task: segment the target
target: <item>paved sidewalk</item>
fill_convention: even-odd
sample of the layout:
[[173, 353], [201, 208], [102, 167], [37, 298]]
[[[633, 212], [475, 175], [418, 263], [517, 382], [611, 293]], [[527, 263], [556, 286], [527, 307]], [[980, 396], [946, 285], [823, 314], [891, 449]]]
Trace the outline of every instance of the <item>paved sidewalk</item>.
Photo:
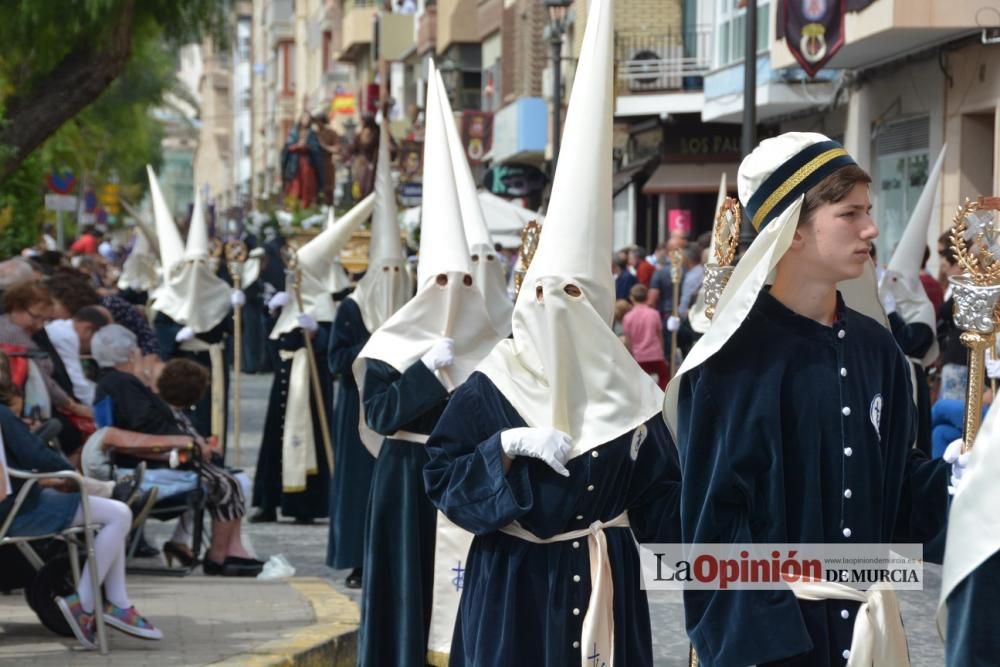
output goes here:
[[0, 664], [23, 666], [153, 666], [206, 665], [222, 661], [230, 665], [253, 665], [300, 664], [311, 651], [326, 650], [324, 664], [338, 664], [333, 653], [353, 653], [353, 633], [358, 621], [358, 609], [350, 600], [335, 592], [328, 582], [308, 577], [279, 581], [191, 576], [184, 578], [129, 576], [129, 593], [139, 609], [164, 631], [165, 638], [157, 642], [139, 640], [109, 628], [110, 655], [82, 649], [74, 639], [58, 637], [43, 627], [19, 593], [0, 597]]

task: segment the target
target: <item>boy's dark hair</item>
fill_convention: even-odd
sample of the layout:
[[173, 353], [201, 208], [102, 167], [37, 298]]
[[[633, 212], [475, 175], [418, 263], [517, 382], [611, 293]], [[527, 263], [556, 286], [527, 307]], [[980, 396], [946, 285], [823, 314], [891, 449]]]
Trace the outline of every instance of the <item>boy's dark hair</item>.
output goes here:
[[836, 170], [806, 192], [802, 206], [797, 226], [801, 226], [810, 222], [817, 209], [824, 205], [839, 202], [846, 198], [857, 184], [870, 184], [872, 180], [869, 174], [863, 169], [856, 165], [849, 165]]
[[109, 316], [106, 310], [99, 306], [85, 306], [74, 313], [73, 320], [89, 324], [96, 330], [108, 325], [112, 323], [112, 319]]
[[953, 266], [958, 264], [958, 256], [951, 242], [951, 237], [950, 232], [945, 232], [939, 237], [938, 242], [939, 249], [941, 249], [940, 256], [951, 265]]
[[648, 296], [648, 288], [641, 283], [637, 283], [630, 288], [630, 298], [635, 303], [645, 303]]
[[177, 358], [170, 361], [165, 364], [159, 377], [157, 385], [160, 396], [165, 402], [174, 407], [185, 408], [192, 406], [202, 398], [210, 382], [210, 375], [207, 369], [198, 363], [187, 359]]

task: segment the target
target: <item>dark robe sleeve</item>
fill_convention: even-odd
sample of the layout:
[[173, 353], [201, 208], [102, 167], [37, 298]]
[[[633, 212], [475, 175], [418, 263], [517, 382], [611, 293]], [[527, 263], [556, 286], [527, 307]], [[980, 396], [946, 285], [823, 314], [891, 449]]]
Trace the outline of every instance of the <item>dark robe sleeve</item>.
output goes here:
[[447, 399], [448, 393], [436, 376], [419, 359], [401, 374], [388, 364], [375, 359], [366, 359], [364, 392], [362, 398], [368, 427], [382, 435], [391, 435]]
[[893, 336], [904, 354], [915, 359], [920, 359], [928, 352], [935, 339], [935, 332], [928, 325], [921, 323], [907, 324], [897, 312], [889, 313], [888, 318]]
[[[685, 543], [754, 543], [754, 527], [777, 524], [768, 507], [768, 483], [781, 483], [780, 457], [776, 454], [781, 446], [780, 424], [776, 422], [778, 392], [772, 388], [726, 378], [714, 378], [710, 368], [703, 367], [683, 376], [678, 403], [678, 431], [683, 484], [681, 490], [681, 528]], [[684, 593], [686, 628], [696, 650], [704, 665], [750, 665], [790, 658], [810, 651], [813, 645], [796, 598], [790, 591], [742, 591], [688, 591]], [[755, 541], [784, 542], [778, 534], [771, 534]]]
[[424, 469], [425, 488], [432, 503], [457, 525], [477, 535], [487, 534], [507, 525], [532, 509], [533, 499], [527, 458], [515, 458], [508, 473], [504, 474], [500, 433], [510, 427], [509, 421], [484, 406], [479, 399], [477, 383], [467, 381], [455, 393], [433, 432], [427, 446], [430, 459]]
[[333, 323], [328, 354], [328, 363], [330, 372], [334, 375], [351, 376], [353, 363], [371, 335], [364, 326], [357, 304], [352, 300], [345, 300], [339, 307]]
[[640, 447], [636, 461], [635, 473], [629, 488], [637, 495], [629, 501], [628, 511], [630, 524], [637, 541], [653, 543], [673, 543], [682, 541], [680, 526], [681, 472], [677, 450], [660, 415], [647, 422], [648, 440]]

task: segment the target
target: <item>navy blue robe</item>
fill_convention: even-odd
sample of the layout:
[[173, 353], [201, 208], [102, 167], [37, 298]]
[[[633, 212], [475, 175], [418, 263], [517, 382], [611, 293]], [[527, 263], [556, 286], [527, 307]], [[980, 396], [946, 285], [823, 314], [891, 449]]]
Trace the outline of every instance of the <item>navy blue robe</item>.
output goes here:
[[931, 413], [930, 390], [927, 380], [927, 374], [921, 361], [935, 340], [935, 333], [931, 327], [922, 323], [907, 324], [896, 312], [888, 314], [888, 318], [893, 335], [900, 348], [909, 359], [913, 369], [916, 385], [915, 389], [917, 413], [917, 427], [916, 446], [928, 456], [932, 457], [931, 432]]
[[581, 628], [590, 593], [590, 562], [585, 540], [537, 545], [498, 531], [515, 520], [540, 539], [583, 528], [597, 520], [610, 521], [627, 509], [632, 529], [610, 528], [605, 530], [614, 588], [615, 665], [653, 665], [647, 594], [640, 588], [641, 570], [633, 536], [641, 542], [679, 542], [680, 471], [677, 454], [659, 413], [642, 426], [567, 462], [570, 478], [560, 476], [541, 460], [517, 456], [504, 476], [500, 432], [527, 424], [484, 374], [474, 373], [453, 395], [428, 444], [431, 460], [425, 468], [425, 482], [432, 501], [451, 521], [475, 534], [467, 562], [458, 617], [450, 655], [451, 666], [561, 665], [580, 664]]
[[360, 439], [359, 428], [360, 401], [357, 384], [350, 368], [370, 336], [361, 316], [359, 305], [353, 299], [345, 299], [339, 306], [332, 328], [328, 358], [330, 374], [340, 379], [331, 427], [334, 451], [335, 467], [330, 496], [330, 525], [326, 565], [335, 569], [357, 568], [362, 566], [364, 555], [365, 512], [375, 461]]
[[[359, 667], [409, 667], [425, 664], [431, 613], [436, 527], [436, 512], [424, 489], [422, 470], [428, 459], [425, 445], [386, 437], [375, 463], [367, 509], [362, 603], [358, 653]], [[419, 359], [401, 374], [384, 362], [367, 358], [363, 397], [366, 421], [371, 429], [387, 437], [400, 430], [429, 436], [448, 401], [448, 393], [434, 374]]]
[[949, 667], [995, 667], [1000, 661], [1000, 603], [1000, 552], [996, 552], [954, 588], [947, 601], [948, 612], [947, 625], [946, 662]]
[[[292, 360], [280, 362], [273, 379], [254, 478], [253, 505], [266, 512], [280, 508], [283, 516], [304, 520], [327, 517], [330, 475], [325, 453], [317, 400], [312, 389], [311, 378], [309, 389], [311, 415], [318, 473], [306, 477], [306, 490], [294, 493], [285, 493], [282, 489], [282, 473], [283, 433]], [[322, 370], [326, 368], [326, 354], [329, 323], [321, 323], [312, 342], [320, 377], [323, 395], [320, 399], [323, 405], [329, 405], [332, 392], [332, 385], [329, 375]], [[293, 352], [305, 345], [301, 329], [281, 335], [276, 342], [279, 349]]]
[[[161, 357], [165, 361], [175, 358], [185, 358], [199, 363], [211, 373], [211, 360], [209, 351], [198, 352], [182, 350], [179, 343], [175, 340], [177, 333], [184, 327], [164, 313], [157, 312], [153, 322], [153, 328], [157, 338]], [[233, 325], [232, 310], [228, 315], [210, 331], [195, 336], [208, 344], [224, 343], [223, 373], [223, 405], [228, 407], [231, 360], [232, 351], [229, 338]], [[203, 437], [211, 436], [212, 393], [210, 384], [202, 398], [188, 414], [194, 426]], [[229, 410], [223, 407], [223, 433], [228, 433]]]
[[[830, 328], [793, 312], [764, 290], [739, 330], [711, 359], [683, 377], [679, 398], [678, 444], [683, 474], [681, 521], [685, 543], [858, 543], [923, 542], [925, 559], [940, 563], [946, 517], [949, 467], [912, 447], [915, 422], [907, 361], [886, 329], [871, 319], [845, 307], [838, 294], [837, 320]], [[736, 665], [841, 665], [850, 646], [858, 603], [839, 601], [799, 602], [790, 591], [692, 591], [684, 593], [687, 631], [703, 665], [710, 667]]]

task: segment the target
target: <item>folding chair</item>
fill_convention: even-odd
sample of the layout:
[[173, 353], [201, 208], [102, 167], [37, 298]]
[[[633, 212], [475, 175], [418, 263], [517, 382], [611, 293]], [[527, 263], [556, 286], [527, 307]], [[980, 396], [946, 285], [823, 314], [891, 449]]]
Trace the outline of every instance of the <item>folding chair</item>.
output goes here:
[[[12, 544], [18, 549], [37, 571], [41, 571], [46, 563], [30, 543], [45, 540], [58, 540], [66, 542], [72, 576], [75, 590], [79, 587], [81, 569], [78, 550], [82, 545], [85, 549], [87, 559], [93, 565], [90, 569], [91, 585], [94, 592], [95, 617], [100, 653], [105, 656], [108, 652], [108, 643], [105, 623], [101, 611], [104, 607], [101, 583], [98, 578], [94, 549], [94, 532], [99, 528], [92, 523], [90, 512], [88, 497], [83, 491], [83, 479], [78, 473], [71, 471], [32, 473], [9, 468], [7, 472], [11, 478], [26, 480], [16, 495], [13, 506], [0, 527], [0, 546]], [[60, 532], [35, 536], [11, 536], [7, 534], [11, 525], [21, 508], [32, 486], [42, 480], [69, 480], [75, 483], [80, 490], [81, 508], [85, 525], [72, 527]]]
[[[203, 489], [200, 451], [197, 445], [191, 441], [189, 448], [195, 474], [193, 483], [179, 493], [168, 494], [161, 486], [158, 500], [147, 516], [162, 521], [178, 520], [189, 510], [193, 512], [194, 519], [192, 549], [193, 554], [200, 554], [204, 536], [204, 515], [206, 508], [206, 495]], [[198, 564], [197, 558], [191, 566], [173, 567], [136, 564], [134, 556], [140, 542], [141, 526], [135, 532], [127, 548], [128, 562], [127, 572], [134, 573], [175, 576], [185, 576], [193, 571]], [[101, 428], [113, 425], [113, 407], [109, 396], [94, 405], [95, 423]], [[118, 453], [125, 453], [129, 443], [115, 439], [108, 457], [112, 479], [116, 478]], [[156, 436], [135, 433], [133, 437], [137, 440], [155, 440]], [[155, 480], [157, 468], [149, 468], [146, 474], [146, 479]], [[140, 450], [133, 449], [127, 454], [135, 458], [142, 458]], [[164, 453], [177, 447], [163, 447]], [[119, 434], [129, 434], [128, 431], [119, 430]]]

